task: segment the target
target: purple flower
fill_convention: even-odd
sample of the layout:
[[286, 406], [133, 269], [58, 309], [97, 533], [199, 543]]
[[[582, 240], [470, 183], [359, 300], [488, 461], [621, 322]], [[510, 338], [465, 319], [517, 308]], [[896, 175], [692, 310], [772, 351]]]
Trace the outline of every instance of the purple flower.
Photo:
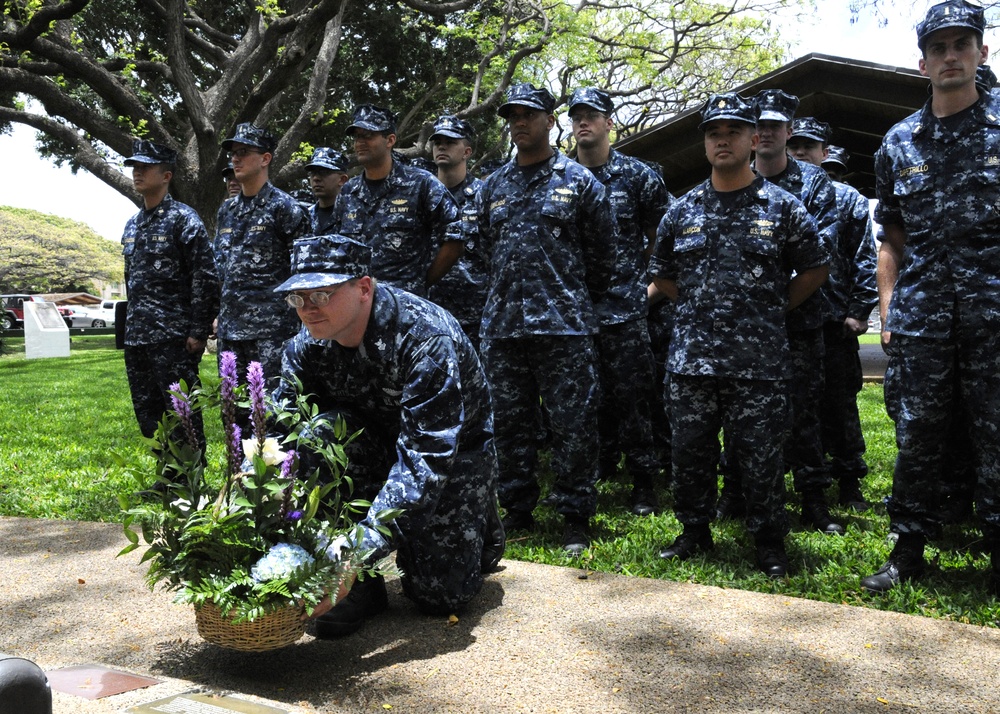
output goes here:
[[240, 426], [234, 423], [228, 425], [229, 437], [226, 444], [227, 450], [227, 461], [230, 474], [235, 474], [239, 472], [242, 464], [242, 434]]
[[266, 420], [265, 405], [265, 381], [262, 366], [259, 362], [254, 361], [249, 364], [247, 371], [247, 380], [251, 405], [251, 419], [254, 430], [254, 435], [262, 445], [265, 436], [265, 424]]
[[282, 463], [280, 473], [282, 478], [288, 480], [288, 482], [283, 490], [282, 499], [282, 504], [279, 513], [279, 515], [293, 521], [301, 520], [303, 514], [302, 511], [290, 510], [295, 480], [294, 468], [297, 457], [295, 450], [290, 450]]
[[221, 378], [220, 387], [221, 411], [224, 430], [226, 435], [227, 461], [231, 474], [238, 473], [242, 459], [241, 439], [242, 435], [240, 429], [236, 423], [236, 391], [238, 384], [236, 355], [230, 351], [224, 351], [220, 357], [219, 369]]
[[198, 448], [199, 444], [193, 422], [193, 413], [189, 396], [182, 390], [179, 382], [174, 382], [169, 387], [170, 398], [172, 403], [173, 410], [180, 420], [188, 444], [193, 448]]

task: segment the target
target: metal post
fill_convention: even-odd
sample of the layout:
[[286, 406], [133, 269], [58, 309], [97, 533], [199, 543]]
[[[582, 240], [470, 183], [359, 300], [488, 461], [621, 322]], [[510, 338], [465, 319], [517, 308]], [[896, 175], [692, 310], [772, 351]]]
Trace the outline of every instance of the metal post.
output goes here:
[[5, 712], [16, 712], [20, 714], [52, 714], [52, 697], [49, 683], [44, 673], [36, 664], [25, 659], [0, 654], [0, 702]]

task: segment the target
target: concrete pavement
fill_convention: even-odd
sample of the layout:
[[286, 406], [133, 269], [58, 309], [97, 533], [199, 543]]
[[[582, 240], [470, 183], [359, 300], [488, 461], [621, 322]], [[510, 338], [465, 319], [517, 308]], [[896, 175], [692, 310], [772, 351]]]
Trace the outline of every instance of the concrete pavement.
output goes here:
[[268, 654], [239, 654], [208, 645], [197, 636], [192, 609], [171, 604], [169, 593], [147, 591], [139, 551], [115, 559], [125, 542], [117, 525], [0, 518], [0, 652], [32, 659], [46, 670], [95, 663], [158, 679], [161, 685], [95, 700], [55, 692], [54, 712], [118, 712], [184, 691], [214, 692], [292, 712], [607, 712], [1000, 712], [1000, 631], [868, 609], [698, 585], [601, 574], [581, 579], [581, 570], [504, 561], [505, 569], [489, 578], [480, 596], [456, 622], [419, 615], [394, 582], [389, 584], [391, 610], [342, 641], [319, 641], [307, 636], [289, 648]]

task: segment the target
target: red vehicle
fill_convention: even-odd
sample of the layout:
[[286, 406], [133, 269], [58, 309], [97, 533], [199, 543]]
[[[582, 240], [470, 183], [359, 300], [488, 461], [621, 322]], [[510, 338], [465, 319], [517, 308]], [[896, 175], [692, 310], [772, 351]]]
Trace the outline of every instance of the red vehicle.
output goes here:
[[[2, 328], [6, 330], [23, 327], [24, 313], [23, 302], [45, 302], [40, 296], [33, 296], [25, 294], [11, 294], [7, 295], [0, 295], [0, 303], [3, 309], [2, 322]], [[72, 312], [68, 307], [57, 306], [58, 311], [68, 326], [71, 326], [71, 316]]]

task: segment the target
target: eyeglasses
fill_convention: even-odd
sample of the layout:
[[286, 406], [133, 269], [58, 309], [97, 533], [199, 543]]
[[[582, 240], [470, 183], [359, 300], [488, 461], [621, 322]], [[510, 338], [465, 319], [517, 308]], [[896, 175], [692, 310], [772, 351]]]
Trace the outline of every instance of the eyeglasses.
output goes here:
[[604, 114], [594, 111], [582, 111], [571, 114], [571, 121], [574, 125], [585, 121], [588, 123], [596, 123], [606, 118]]
[[259, 154], [264, 152], [255, 149], [245, 148], [240, 148], [228, 152], [228, 156], [231, 158], [244, 158], [251, 154]]
[[285, 298], [286, 303], [291, 307], [298, 309], [303, 307], [307, 298], [315, 307], [322, 307], [328, 304], [333, 295], [337, 292], [339, 288], [328, 291], [318, 291], [312, 292], [305, 296], [295, 293], [288, 294]]

